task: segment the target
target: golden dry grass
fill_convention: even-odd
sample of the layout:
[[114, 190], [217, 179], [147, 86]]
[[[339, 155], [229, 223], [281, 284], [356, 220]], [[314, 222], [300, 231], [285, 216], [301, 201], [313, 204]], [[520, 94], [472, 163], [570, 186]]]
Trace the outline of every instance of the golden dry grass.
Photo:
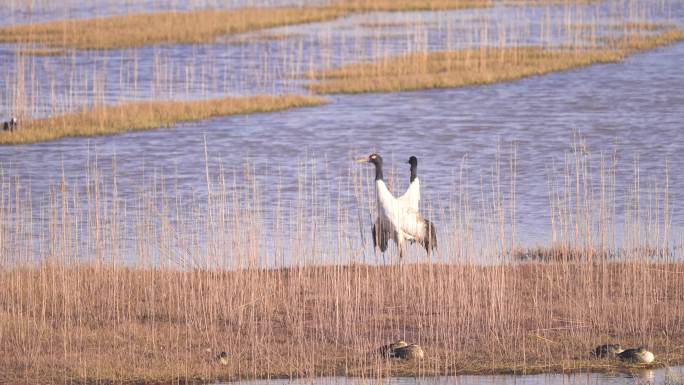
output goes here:
[[351, 65], [319, 74], [320, 82], [309, 85], [309, 89], [318, 93], [344, 93], [391, 92], [438, 88], [450, 88], [510, 81], [534, 75], [540, 75], [600, 63], [618, 62], [623, 57], [616, 52], [595, 51], [578, 55], [571, 51], [551, 50], [538, 47], [520, 47], [516, 48], [493, 48], [482, 51], [478, 49], [448, 52], [423, 53], [390, 58], [377, 62]]
[[[207, 10], [184, 12], [159, 12], [76, 20], [62, 20], [0, 28], [0, 43], [31, 43], [53, 48], [89, 50], [130, 48], [158, 44], [183, 44], [210, 43], [219, 37], [282, 26], [326, 21], [356, 13], [376, 11], [416, 11], [458, 9], [489, 7], [495, 3], [491, 0], [340, 0], [327, 6], [278, 8], [247, 8], [232, 10]], [[513, 1], [510, 4], [523, 5], [533, 3], [554, 3], [560, 0]], [[39, 55], [47, 51], [36, 49], [35, 53]]]
[[606, 41], [604, 46], [599, 48], [562, 47], [546, 48], [533, 46], [502, 48], [483, 48], [444, 52], [419, 53], [396, 57], [390, 57], [371, 63], [352, 64], [336, 69], [317, 74], [318, 81], [307, 86], [310, 90], [319, 93], [345, 93], [390, 92], [438, 88], [450, 88], [510, 81], [532, 76], [567, 70], [603, 63], [613, 63], [622, 61], [629, 55], [684, 40], [684, 29], [672, 29], [667, 31], [651, 35], [638, 34], [624, 36]]
[[[487, 0], [340, 0], [331, 6], [347, 10], [353, 12], [364, 12], [383, 11], [387, 12], [410, 11], [431, 11], [448, 10], [491, 7], [498, 4], [511, 5], [538, 5], [561, 4], [569, 4], [567, 0], [507, 0], [503, 1]], [[583, 4], [595, 2], [595, 0], [576, 0], [571, 4]]]
[[[182, 272], [158, 268], [149, 270], [107, 266], [46, 266], [0, 270], [0, 375], [7, 383], [104, 382], [161, 382], [210, 381], [249, 378], [349, 375], [362, 376], [397, 375], [432, 375], [503, 372], [530, 373], [547, 371], [610, 370], [625, 366], [619, 362], [593, 359], [589, 353], [595, 345], [610, 342], [631, 346], [645, 345], [656, 353], [656, 366], [683, 364], [684, 324], [684, 264], [639, 262], [605, 263], [541, 263], [484, 267], [465, 265], [410, 265], [402, 267], [338, 266], [226, 272], [206, 271]], [[382, 344], [399, 338], [420, 343], [428, 354], [420, 364], [388, 361], [369, 353]], [[231, 358], [228, 366], [219, 365], [214, 358], [219, 351], [227, 351]]]
[[354, 12], [385, 11], [422, 11], [437, 10], [460, 9], [489, 7], [495, 3], [491, 0], [341, 0], [331, 6]]
[[278, 111], [300, 107], [322, 105], [326, 100], [316, 97], [293, 95], [284, 95], [278, 96], [260, 95], [249, 97], [230, 97], [222, 99], [191, 101], [168, 101], [134, 102], [111, 106], [103, 106], [58, 116], [30, 121], [13, 132], [0, 132], [0, 145], [21, 144], [54, 140], [66, 137], [108, 135], [131, 131], [145, 130], [171, 126], [177, 123], [230, 115], [258, 113]]
[[[471, 373], [526, 373], [589, 370], [613, 371], [631, 367], [616, 361], [592, 359], [589, 352], [597, 345], [607, 343], [646, 347], [656, 353], [655, 367], [684, 363], [684, 266], [670, 241], [670, 211], [668, 187], [644, 195], [637, 182], [623, 184], [631, 193], [623, 197], [639, 211], [603, 216], [606, 209], [622, 203], [615, 179], [605, 178], [619, 164], [591, 166], [585, 151], [573, 146], [564, 169], [549, 186], [552, 237], [550, 243], [528, 253], [532, 257], [553, 256], [545, 262], [523, 263], [515, 259], [514, 217], [501, 202], [515, 199], [515, 192], [486, 194], [484, 185], [496, 191], [505, 179], [480, 179], [481, 209], [474, 207], [466, 190], [445, 208], [447, 218], [436, 218], [441, 227], [439, 263], [420, 258], [421, 264], [372, 266], [353, 261], [367, 261], [364, 244], [357, 232], [370, 230], [329, 195], [304, 171], [282, 185], [298, 196], [292, 200], [260, 195], [271, 179], [247, 163], [242, 177], [236, 175], [234, 162], [226, 169], [211, 170], [206, 152], [206, 193], [188, 196], [166, 178], [143, 181], [132, 197], [122, 200], [114, 161], [111, 178], [90, 163], [84, 177], [64, 177], [41, 199], [33, 198], [31, 180], [0, 179], [0, 344], [0, 378], [9, 383], [177, 383], [259, 378], [346, 375], [371, 377], [391, 375], [437, 375]], [[397, 338], [420, 344], [427, 354], [422, 362], [390, 362], [370, 352]], [[375, 199], [363, 189], [363, 178], [354, 178], [347, 187], [364, 212]], [[214, 356], [224, 350], [230, 355], [229, 365], [219, 365]], [[316, 213], [318, 206], [340, 206], [337, 212]], [[619, 229], [621, 245], [609, 242]], [[459, 184], [468, 185], [471, 178], [459, 179]], [[508, 169], [496, 160], [493, 168]], [[332, 194], [345, 195], [345, 186]]]
[[12, 26], [0, 29], [0, 42], [9, 43], [36, 43], [51, 47], [79, 49], [114, 49], [136, 47], [157, 44], [187, 44], [211, 42], [218, 37], [273, 27], [329, 20], [343, 15], [347, 12], [340, 8], [319, 7], [315, 8], [250, 8], [235, 10], [211, 10], [187, 12], [165, 12], [116, 16], [93, 19], [56, 21], [36, 24]]
[[684, 41], [684, 29], [678, 28], [668, 28], [670, 29], [661, 30], [657, 33], [647, 34], [637, 33], [622, 35], [614, 38], [604, 39], [604, 43], [607, 47], [617, 49], [623, 51], [626, 55], [645, 51], [672, 44]]
[[448, 9], [486, 6], [491, 2], [480, 0], [437, 0], [427, 1], [409, 0], [397, 2], [391, 1], [378, 1], [347, 0], [325, 7], [257, 8], [247, 8], [235, 10], [209, 10], [186, 12], [164, 12], [115, 16], [92, 19], [55, 21], [43, 23], [6, 27], [0, 29], [0, 43], [36, 43], [51, 47], [78, 49], [113, 49], [137, 47], [155, 44], [187, 44], [212, 42], [219, 37], [287, 25], [326, 21], [357, 12], [376, 10], [394, 11], [405, 10]]

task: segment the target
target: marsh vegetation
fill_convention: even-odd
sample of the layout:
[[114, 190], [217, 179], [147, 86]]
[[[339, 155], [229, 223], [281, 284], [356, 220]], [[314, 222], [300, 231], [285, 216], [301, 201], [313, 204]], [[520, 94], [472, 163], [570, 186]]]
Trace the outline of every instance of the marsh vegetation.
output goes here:
[[[532, 203], [520, 200], [518, 150], [539, 154], [550, 151], [538, 133], [503, 148], [491, 133], [496, 119], [477, 125], [460, 115], [464, 128], [456, 134], [430, 131], [446, 122], [438, 120], [408, 135], [388, 117], [398, 110], [375, 108], [385, 103], [407, 107], [414, 99], [398, 98], [369, 104], [370, 113], [351, 103], [339, 111], [313, 107], [297, 127], [279, 116], [265, 129], [253, 121], [241, 141], [230, 135], [233, 121], [210, 133], [205, 126], [188, 128], [203, 144], [204, 152], [163, 135], [131, 138], [159, 149], [129, 156], [124, 140], [100, 138], [114, 155], [103, 158], [87, 139], [0, 148], [0, 341], [0, 383], [171, 383], [314, 376], [357, 376], [365, 378], [459, 374], [603, 371], [684, 364], [684, 242], [678, 220], [681, 211], [667, 154], [678, 141], [666, 138], [639, 152], [624, 154], [590, 148], [579, 134], [558, 153], [559, 164], [526, 159], [548, 194]], [[682, 41], [684, 32], [669, 16], [668, 2], [610, 1], [384, 1], [349, 0], [302, 6], [150, 12], [9, 26], [0, 29], [7, 64], [1, 71], [0, 111], [19, 115], [20, 129], [0, 135], [0, 144], [10, 145], [145, 130], [229, 115], [268, 112], [333, 103], [346, 96], [319, 97], [311, 94], [384, 92], [459, 87], [503, 82], [598, 64], [623, 62], [627, 57]], [[408, 150], [435, 157], [422, 164], [438, 169], [424, 184], [436, 194], [426, 194], [420, 209], [437, 223], [439, 247], [430, 258], [416, 245], [400, 262], [392, 245], [385, 255], [372, 248], [369, 231], [377, 209], [370, 171], [338, 159], [328, 164], [328, 149], [315, 139], [326, 129], [340, 132], [332, 138], [353, 155], [396, 137], [410, 144]], [[592, 349], [606, 343], [646, 347], [657, 355], [654, 363], [646, 366], [593, 357]], [[423, 360], [401, 360], [377, 353], [378, 348], [398, 339], [418, 344], [424, 352]], [[521, 203], [526, 213], [546, 220], [540, 243], [525, 242]], [[679, 110], [657, 100], [661, 124], [678, 129]], [[402, 191], [407, 172], [391, 170], [386, 181], [395, 194]], [[485, 139], [466, 143], [467, 152], [440, 158], [468, 135]], [[343, 116], [356, 115], [368, 137], [353, 130]], [[537, 113], [535, 106], [502, 112], [505, 117]], [[562, 110], [555, 114], [582, 128], [583, 120]], [[601, 126], [597, 141], [608, 142], [613, 132]], [[159, 155], [171, 148], [178, 156], [174, 163]], [[211, 139], [225, 134], [217, 156]], [[511, 90], [494, 89], [475, 103]], [[87, 155], [69, 149], [76, 142], [87, 147]], [[469, 163], [472, 151], [488, 160]], [[617, 127], [634, 136], [633, 125]], [[288, 147], [276, 139], [291, 138]], [[21, 164], [29, 155], [35, 164]]]
[[[49, 47], [90, 50], [131, 48], [157, 44], [191, 44], [210, 43], [223, 36], [297, 24], [327, 21], [356, 13], [384, 11], [390, 12], [409, 11], [431, 11], [490, 7], [496, 4], [490, 0], [339, 0], [323, 6], [281, 7], [258, 7], [229, 10], [209, 10], [182, 12], [159, 12], [107, 17], [94, 19], [57, 21], [0, 28], [0, 43], [36, 43]], [[558, 4], [558, 0], [537, 0], [537, 3], [528, 3], [524, 1], [511, 1], [509, 4]]]
[[684, 30], [680, 29], [659, 31], [653, 35], [629, 35], [597, 45], [584, 47], [571, 46], [545, 47], [526, 46], [518, 47], [485, 47], [453, 51], [417, 53], [403, 56], [384, 58], [375, 62], [349, 65], [317, 74], [318, 81], [309, 85], [308, 89], [317, 93], [341, 93], [392, 92], [439, 88], [451, 88], [496, 83], [600, 64], [616, 63], [633, 54], [684, 40]]
[[[668, 2], [634, 2], [604, 6], [599, 2], [517, 1], [501, 4], [485, 1], [341, 1], [315, 5], [153, 12], [14, 25], [0, 29], [0, 41], [6, 43], [11, 53], [3, 70], [2, 112], [27, 121], [37, 120], [33, 126], [44, 128], [46, 123], [58, 120], [43, 118], [68, 115], [104, 105], [135, 106], [139, 101], [190, 101], [270, 94], [387, 92], [495, 83], [603, 63], [615, 63], [630, 55], [681, 41], [683, 32], [669, 17]], [[117, 130], [72, 130], [84, 135], [118, 131]], [[25, 143], [27, 139], [3, 138], [2, 143]], [[33, 137], [51, 139], [62, 135], [43, 133]], [[57, 125], [52, 132], [63, 131]]]
[[267, 95], [246, 97], [230, 97], [221, 99], [190, 101], [165, 101], [131, 102], [110, 106], [105, 105], [43, 119], [36, 119], [24, 124], [21, 130], [0, 136], [0, 144], [22, 144], [55, 140], [66, 137], [111, 135], [120, 133], [169, 127], [181, 122], [196, 121], [222, 116], [271, 112], [301, 107], [320, 105], [326, 103], [324, 99], [312, 96], [286, 95], [275, 96]]
[[[684, 293], [684, 265], [679, 262], [679, 247], [668, 225], [671, 212], [667, 182], [643, 189], [636, 169], [630, 191], [617, 190], [614, 179], [616, 163], [592, 164], [580, 149], [568, 159], [567, 174], [550, 181], [549, 201], [553, 236], [536, 257], [530, 257], [516, 240], [515, 199], [514, 176], [494, 175], [473, 190], [491, 189], [491, 193], [470, 195], [467, 179], [448, 206], [431, 211], [443, 227], [439, 252], [432, 258], [394, 260], [392, 248], [385, 263], [362, 238], [368, 224], [357, 222], [353, 208], [347, 208], [341, 197], [347, 194], [360, 206], [374, 210], [374, 199], [362, 173], [335, 200], [304, 173], [298, 175], [296, 202], [265, 199], [259, 176], [248, 163], [238, 181], [229, 169], [207, 170], [205, 192], [188, 198], [156, 175], [144, 181], [134, 202], [121, 200], [116, 175], [106, 176], [95, 166], [88, 167], [84, 178], [62, 180], [38, 207], [33, 207], [30, 186], [19, 181], [3, 181], [0, 211], [1, 286], [0, 319], [0, 374], [10, 381], [46, 383], [64, 379], [77, 382], [156, 382], [232, 380], [242, 378], [329, 376], [442, 375], [464, 373], [530, 373], [552, 371], [609, 370], [626, 364], [592, 357], [594, 346], [614, 340], [626, 346], [647, 345], [658, 357], [653, 366], [682, 364]], [[426, 355], [420, 361], [396, 361], [372, 353], [379, 346], [398, 339], [419, 343]], [[226, 365], [216, 363], [215, 355], [225, 350], [231, 358]], [[624, 198], [625, 213], [614, 211]], [[504, 162], [497, 170], [515, 170]]]

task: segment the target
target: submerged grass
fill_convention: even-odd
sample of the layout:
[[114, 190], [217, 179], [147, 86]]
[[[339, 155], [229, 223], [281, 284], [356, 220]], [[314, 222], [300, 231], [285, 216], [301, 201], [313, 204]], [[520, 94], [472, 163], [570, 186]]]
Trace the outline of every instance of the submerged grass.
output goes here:
[[222, 116], [279, 111], [299, 107], [319, 105], [325, 103], [324, 99], [317, 97], [294, 95], [282, 95], [278, 96], [261, 95], [248, 97], [231, 97], [219, 99], [192, 101], [167, 101], [133, 102], [110, 106], [102, 106], [58, 116], [30, 121], [13, 132], [0, 133], [0, 144], [21, 144], [54, 140], [66, 137], [108, 135], [131, 131], [145, 130], [171, 126], [180, 122], [193, 121]]
[[322, 72], [315, 76], [319, 81], [308, 85], [309, 90], [319, 93], [344, 93], [391, 92], [437, 88], [449, 88], [501, 82], [604, 63], [616, 63], [635, 53], [652, 49], [684, 40], [684, 29], [672, 29], [660, 33], [648, 35], [640, 34], [630, 35], [604, 40], [604, 46], [596, 48], [568, 47], [545, 48], [533, 46], [493, 48], [484, 47], [480, 48], [445, 52], [427, 52], [387, 58], [371, 63], [352, 64], [336, 69]]
[[[683, 363], [684, 328], [680, 321], [684, 315], [684, 264], [639, 262], [605, 263], [542, 263], [490, 266], [428, 264], [376, 267], [362, 265], [233, 271], [176, 271], [162, 268], [134, 269], [111, 266], [46, 265], [0, 271], [0, 372], [0, 377], [9, 383], [99, 382], [118, 383], [209, 381], [254, 378], [348, 375], [368, 377], [391, 375], [441, 375], [467, 373], [527, 373], [588, 370], [607, 371], [631, 368], [616, 361], [592, 359], [590, 352], [595, 345], [610, 342], [631, 346], [645, 345], [656, 353], [655, 367]], [[422, 362], [387, 361], [371, 352], [379, 346], [398, 338], [418, 342], [427, 355]], [[215, 355], [223, 350], [229, 353], [230, 361], [225, 367], [216, 362]]]

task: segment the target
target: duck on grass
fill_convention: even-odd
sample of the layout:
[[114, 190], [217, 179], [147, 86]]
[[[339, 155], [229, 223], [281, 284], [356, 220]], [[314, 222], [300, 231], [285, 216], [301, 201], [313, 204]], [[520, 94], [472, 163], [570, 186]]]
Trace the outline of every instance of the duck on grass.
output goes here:
[[421, 360], [426, 356], [423, 350], [418, 344], [410, 344], [403, 340], [400, 340], [383, 346], [376, 350], [381, 357], [388, 358], [396, 358], [404, 360]]
[[613, 359], [618, 359], [624, 362], [635, 364], [651, 364], [655, 359], [655, 355], [651, 352], [642, 347], [627, 349], [623, 349], [620, 344], [605, 344], [596, 347], [592, 353], [592, 355], [598, 358]]

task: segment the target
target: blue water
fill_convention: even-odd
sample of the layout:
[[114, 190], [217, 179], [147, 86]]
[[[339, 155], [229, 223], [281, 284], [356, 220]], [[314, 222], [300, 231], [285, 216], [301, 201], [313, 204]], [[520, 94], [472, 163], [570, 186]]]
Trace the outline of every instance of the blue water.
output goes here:
[[395, 385], [507, 385], [511, 384], [520, 385], [592, 385], [597, 384], [612, 385], [647, 384], [658, 385], [662, 384], [675, 385], [682, 383], [683, 366], [664, 369], [648, 369], [636, 370], [630, 373], [610, 373], [543, 374], [537, 375], [466, 375], [439, 377], [409, 378], [362, 379], [338, 377], [290, 380], [248, 381], [238, 381], [237, 385], [359, 385], [372, 384]]

